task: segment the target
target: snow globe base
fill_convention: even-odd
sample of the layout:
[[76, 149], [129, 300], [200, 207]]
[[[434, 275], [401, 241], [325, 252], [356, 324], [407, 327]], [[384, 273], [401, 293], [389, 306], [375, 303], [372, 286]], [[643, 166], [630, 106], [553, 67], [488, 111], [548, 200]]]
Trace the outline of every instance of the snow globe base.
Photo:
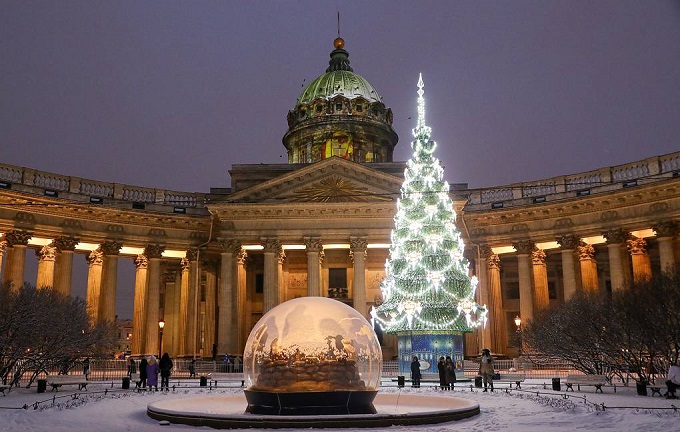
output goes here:
[[244, 390], [245, 395], [248, 405], [246, 409], [246, 413], [265, 415], [291, 415], [295, 416], [304, 415], [376, 414], [376, 410], [373, 405], [373, 401], [378, 391], [340, 391], [318, 392], [275, 392]]

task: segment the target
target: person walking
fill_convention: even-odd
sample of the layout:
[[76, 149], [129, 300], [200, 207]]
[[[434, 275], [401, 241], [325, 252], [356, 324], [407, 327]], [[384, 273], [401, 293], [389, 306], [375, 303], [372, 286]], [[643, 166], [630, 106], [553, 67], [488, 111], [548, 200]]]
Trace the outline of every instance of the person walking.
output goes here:
[[192, 358], [189, 364], [189, 368], [188, 366], [189, 372], [189, 378], [195, 378], [196, 376], [195, 360], [196, 359]]
[[150, 390], [153, 388], [157, 391], [158, 389], [158, 380], [159, 366], [156, 357], [152, 354], [149, 359], [146, 367], [147, 375], [147, 384]]
[[90, 360], [88, 356], [83, 362], [83, 374], [85, 375], [85, 379], [88, 380], [89, 379], [90, 371]]
[[144, 388], [145, 389], [147, 385], [147, 376], [148, 378], [147, 371], [148, 361], [144, 356], [140, 361], [139, 368], [140, 388]]
[[490, 353], [489, 349], [485, 348], [482, 352], [481, 360], [479, 370], [479, 374], [482, 375], [484, 388], [483, 392], [487, 392], [487, 385], [490, 385], [491, 392], [493, 392], [493, 380], [494, 368], [493, 364], [494, 360]]
[[450, 356], [446, 356], [445, 363], [445, 368], [447, 389], [452, 390], [454, 389], [457, 380], [455, 372], [455, 365], [452, 360]]
[[417, 388], [419, 388], [422, 375], [420, 369], [420, 363], [417, 356], [413, 356], [413, 360], [411, 363], [411, 371], [412, 387]]
[[665, 395], [666, 399], [678, 399], [675, 393], [676, 389], [680, 387], [680, 366], [677, 365], [677, 359], [675, 364], [671, 364], [667, 376], [668, 379], [665, 383], [667, 387], [667, 391]]
[[169, 378], [171, 375], [171, 371], [173, 367], [173, 363], [168, 353], [164, 353], [159, 362], [159, 366], [161, 378], [161, 392], [165, 388], [166, 391], [169, 391]]
[[128, 376], [130, 376], [130, 377], [135, 373], [137, 372], [137, 367], [135, 359], [133, 357], [129, 357], [128, 362]]
[[438, 374], [439, 376], [440, 388], [441, 390], [445, 390], [447, 386], [446, 377], [446, 372], [445, 357], [441, 356], [437, 365]]

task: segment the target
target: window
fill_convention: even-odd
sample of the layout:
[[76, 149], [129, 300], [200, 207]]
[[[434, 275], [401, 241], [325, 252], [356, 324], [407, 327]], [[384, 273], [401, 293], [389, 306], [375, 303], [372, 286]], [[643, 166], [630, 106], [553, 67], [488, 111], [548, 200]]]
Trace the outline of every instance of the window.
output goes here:
[[336, 111], [342, 111], [343, 108], [342, 103], [336, 103], [335, 107]]
[[358, 112], [362, 112], [363, 108], [361, 104], [357, 104], [355, 107], [356, 111]]
[[329, 271], [329, 298], [348, 298], [347, 283], [347, 268], [330, 268]]
[[317, 113], [321, 113], [323, 110], [323, 105], [319, 104], [317, 105], [316, 106], [316, 111]]

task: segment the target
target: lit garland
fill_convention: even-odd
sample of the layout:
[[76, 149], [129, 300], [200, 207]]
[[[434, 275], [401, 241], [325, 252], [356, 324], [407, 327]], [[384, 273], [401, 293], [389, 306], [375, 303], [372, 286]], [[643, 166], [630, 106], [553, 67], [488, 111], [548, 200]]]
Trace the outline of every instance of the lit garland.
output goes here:
[[418, 121], [413, 133], [415, 139], [412, 143], [413, 155], [408, 162], [394, 220], [395, 225], [391, 233], [390, 257], [385, 264], [385, 278], [381, 285], [383, 301], [378, 307], [371, 309], [372, 319], [389, 333], [402, 333], [413, 330], [427, 330], [469, 332], [474, 327], [486, 324], [487, 308], [474, 301], [478, 278], [467, 275], [469, 265], [463, 254], [465, 245], [455, 224], [456, 216], [449, 194], [449, 185], [443, 178], [443, 168], [433, 154], [437, 144], [430, 138], [431, 130], [425, 123], [425, 106], [422, 75], [418, 83]]

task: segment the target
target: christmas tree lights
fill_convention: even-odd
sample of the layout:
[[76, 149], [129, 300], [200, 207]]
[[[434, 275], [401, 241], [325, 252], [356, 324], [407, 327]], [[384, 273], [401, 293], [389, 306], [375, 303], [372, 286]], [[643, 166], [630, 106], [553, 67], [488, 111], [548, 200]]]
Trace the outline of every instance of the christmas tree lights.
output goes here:
[[474, 327], [486, 324], [487, 308], [475, 302], [477, 278], [468, 276], [468, 262], [463, 256], [464, 244], [460, 233], [455, 224], [456, 215], [449, 193], [449, 185], [443, 178], [443, 170], [438, 159], [433, 156], [436, 144], [431, 138], [431, 128], [425, 124], [425, 105], [422, 74], [418, 82], [418, 121], [413, 133], [415, 139], [412, 143], [413, 155], [408, 162], [394, 220], [395, 224], [391, 237], [390, 255], [385, 266], [385, 278], [381, 285], [383, 301], [379, 306], [371, 310], [372, 317], [387, 333], [400, 335], [429, 332], [459, 334], [472, 331]]

